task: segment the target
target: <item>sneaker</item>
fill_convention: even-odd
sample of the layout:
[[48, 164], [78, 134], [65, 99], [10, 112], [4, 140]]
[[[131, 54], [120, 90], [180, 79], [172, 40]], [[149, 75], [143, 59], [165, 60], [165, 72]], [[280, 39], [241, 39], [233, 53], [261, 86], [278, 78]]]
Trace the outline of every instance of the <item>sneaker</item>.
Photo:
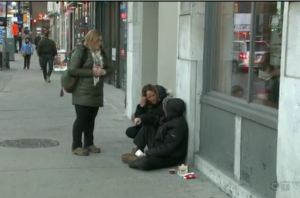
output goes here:
[[79, 147], [77, 148], [72, 151], [75, 155], [84, 156], [88, 156], [89, 155], [89, 151], [85, 149], [81, 148], [83, 147]]
[[50, 77], [47, 77], [47, 82], [50, 83], [51, 81], [50, 82]]
[[89, 152], [94, 153], [100, 153], [101, 151], [101, 149], [93, 145], [92, 145], [90, 146], [89, 146], [86, 148]]
[[123, 155], [122, 156], [122, 162], [123, 162], [127, 164], [128, 164], [133, 161], [137, 159], [137, 157], [135, 155], [131, 154], [125, 154]]

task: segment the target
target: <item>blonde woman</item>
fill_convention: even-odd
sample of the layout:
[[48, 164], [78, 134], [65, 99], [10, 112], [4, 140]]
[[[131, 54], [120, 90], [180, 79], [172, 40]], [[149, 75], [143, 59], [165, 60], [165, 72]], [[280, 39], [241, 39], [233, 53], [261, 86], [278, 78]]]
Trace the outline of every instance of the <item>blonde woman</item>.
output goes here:
[[[72, 152], [77, 155], [82, 156], [86, 156], [90, 153], [100, 153], [101, 149], [94, 145], [94, 135], [93, 137], [95, 123], [95, 119], [98, 113], [99, 107], [103, 107], [103, 97], [104, 76], [108, 75], [112, 72], [112, 68], [108, 64], [106, 55], [102, 47], [102, 36], [100, 32], [96, 30], [90, 30], [85, 37], [83, 45], [77, 47], [77, 48], [73, 53], [71, 57], [69, 68], [70, 75], [78, 78], [77, 86], [72, 95], [72, 103], [75, 107], [76, 117], [73, 127], [73, 137]], [[82, 134], [84, 134], [84, 143], [82, 146]]]

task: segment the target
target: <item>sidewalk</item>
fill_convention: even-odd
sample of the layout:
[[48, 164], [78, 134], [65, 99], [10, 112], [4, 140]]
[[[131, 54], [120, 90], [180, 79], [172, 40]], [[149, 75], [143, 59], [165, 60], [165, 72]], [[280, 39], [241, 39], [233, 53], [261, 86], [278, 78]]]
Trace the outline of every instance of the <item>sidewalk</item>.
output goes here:
[[[125, 137], [124, 129], [132, 124], [126, 117], [124, 111], [124, 92], [105, 84], [105, 107], [100, 109], [97, 119], [95, 131], [95, 144], [103, 149], [101, 154], [93, 154], [87, 157], [74, 156], [71, 152], [71, 132], [75, 114], [70, 95], [66, 93], [64, 97], [60, 97], [60, 74], [53, 73], [50, 84], [44, 82], [36, 54], [32, 57], [30, 70], [23, 70], [23, 64], [21, 55], [16, 55], [16, 61], [11, 63], [11, 71], [0, 71], [0, 142], [7, 140], [26, 139], [51, 139], [59, 142], [58, 146], [43, 148], [18, 148], [0, 147], [0, 196], [4, 198], [100, 198], [163, 198], [223, 198], [228, 197], [205, 177], [196, 172], [198, 178], [194, 180], [185, 180], [176, 175], [169, 174], [167, 170], [162, 170], [150, 172], [144, 172], [129, 169], [127, 165], [123, 164], [120, 160], [122, 154], [131, 150], [132, 146], [131, 140]], [[23, 144], [19, 146], [39, 146], [32, 140], [31, 145]]]

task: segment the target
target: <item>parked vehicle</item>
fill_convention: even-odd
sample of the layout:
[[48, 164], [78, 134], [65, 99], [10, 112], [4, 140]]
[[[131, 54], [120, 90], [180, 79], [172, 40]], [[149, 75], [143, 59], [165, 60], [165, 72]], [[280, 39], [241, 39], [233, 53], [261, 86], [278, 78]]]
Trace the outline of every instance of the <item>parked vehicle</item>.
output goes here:
[[[240, 41], [233, 41], [233, 46], [232, 55], [233, 59], [232, 62], [232, 71], [235, 72], [239, 69], [242, 68], [244, 72], [248, 72], [250, 62], [249, 58], [250, 54], [250, 41], [248, 40], [242, 40]], [[258, 70], [259, 64], [260, 63], [262, 58], [265, 53], [269, 52], [269, 46], [267, 42], [265, 41], [255, 41], [254, 61], [254, 66], [255, 70]]]

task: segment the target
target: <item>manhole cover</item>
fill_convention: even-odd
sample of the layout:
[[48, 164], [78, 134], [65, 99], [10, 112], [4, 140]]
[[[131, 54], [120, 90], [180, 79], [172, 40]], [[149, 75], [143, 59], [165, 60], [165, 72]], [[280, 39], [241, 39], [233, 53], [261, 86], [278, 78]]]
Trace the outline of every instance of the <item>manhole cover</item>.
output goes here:
[[44, 148], [58, 146], [59, 144], [59, 142], [54, 140], [46, 139], [18, 139], [14, 140], [6, 140], [2, 142], [0, 142], [0, 146], [2, 147], [6, 147], [23, 148]]

